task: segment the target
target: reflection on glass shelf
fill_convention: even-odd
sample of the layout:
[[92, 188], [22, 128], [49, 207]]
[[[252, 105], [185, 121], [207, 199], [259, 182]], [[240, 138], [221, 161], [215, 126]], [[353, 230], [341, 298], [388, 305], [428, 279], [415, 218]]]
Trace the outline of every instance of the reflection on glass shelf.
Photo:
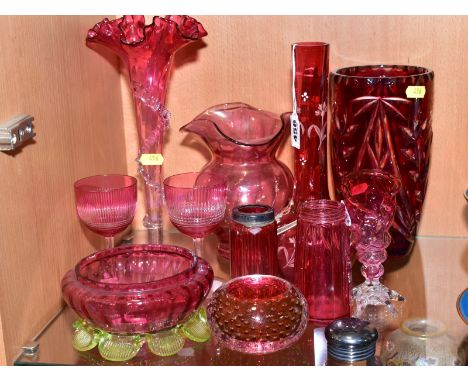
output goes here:
[[207, 343], [198, 343], [187, 340], [184, 347], [176, 356], [164, 357], [158, 357], [147, 350], [145, 344], [137, 356], [130, 361], [122, 363], [106, 361], [99, 354], [96, 348], [86, 352], [79, 352], [73, 349], [72, 344], [73, 331], [72, 324], [77, 317], [75, 313], [66, 307], [59, 316], [51, 324], [39, 339], [40, 346], [38, 354], [34, 357], [21, 356], [14, 364], [19, 365], [31, 364], [84, 365], [170, 365], [174, 366], [193, 365], [314, 365], [314, 340], [313, 329], [311, 325], [299, 342], [287, 349], [271, 354], [260, 356], [255, 356], [234, 352], [217, 345], [212, 337]]
[[[468, 239], [444, 238], [425, 238], [419, 238], [410, 259], [391, 258], [385, 263], [386, 271], [384, 282], [390, 287], [397, 289], [408, 298], [408, 317], [431, 317], [445, 323], [449, 333], [461, 347], [463, 342], [468, 345], [468, 326], [458, 315], [456, 305], [457, 297], [468, 285]], [[305, 333], [296, 344], [279, 352], [265, 355], [248, 355], [231, 351], [219, 346], [212, 337], [207, 343], [197, 343], [187, 340], [184, 347], [176, 356], [166, 357], [158, 357], [143, 348], [137, 356], [124, 364], [133, 365], [306, 365], [323, 364], [326, 352], [322, 329], [314, 328], [310, 323]], [[66, 307], [37, 339], [40, 345], [38, 354], [34, 357], [21, 356], [15, 361], [16, 365], [113, 365], [120, 364], [103, 360], [96, 349], [82, 353], [75, 350], [72, 346], [73, 329], [72, 324], [78, 316]], [[229, 262], [217, 255], [217, 239], [211, 235], [205, 242], [204, 258], [212, 265], [218, 282], [229, 279]], [[182, 234], [165, 232], [164, 242], [180, 245], [192, 249], [192, 243], [190, 238]], [[146, 231], [137, 231], [132, 239], [134, 243], [144, 243], [146, 239]], [[356, 285], [361, 282], [358, 262], [353, 270], [353, 281]]]

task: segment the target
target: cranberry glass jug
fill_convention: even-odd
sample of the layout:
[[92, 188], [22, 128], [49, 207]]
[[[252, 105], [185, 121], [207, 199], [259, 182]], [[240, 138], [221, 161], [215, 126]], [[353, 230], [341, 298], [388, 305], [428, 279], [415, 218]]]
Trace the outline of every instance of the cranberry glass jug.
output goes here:
[[235, 206], [250, 204], [261, 204], [273, 207], [277, 221], [284, 215], [292, 198], [294, 181], [291, 171], [274, 156], [286, 130], [279, 116], [273, 113], [261, 110], [243, 103], [229, 103], [215, 106], [208, 109], [199, 115], [190, 123], [182, 127], [181, 131], [194, 133], [201, 136], [212, 152], [212, 158], [200, 171], [215, 173], [226, 178], [228, 191], [225, 221], [218, 230], [217, 234], [220, 240], [219, 253], [225, 257], [229, 257], [229, 229], [228, 222]]

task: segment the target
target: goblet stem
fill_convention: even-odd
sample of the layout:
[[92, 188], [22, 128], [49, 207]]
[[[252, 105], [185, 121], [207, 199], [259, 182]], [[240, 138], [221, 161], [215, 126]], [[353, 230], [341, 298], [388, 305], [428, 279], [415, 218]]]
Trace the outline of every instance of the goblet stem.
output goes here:
[[106, 249], [114, 248], [114, 236], [106, 236], [105, 239]]
[[195, 251], [195, 253], [198, 257], [202, 257], [203, 243], [203, 238], [193, 238], [194, 245]]
[[357, 248], [357, 259], [362, 263], [361, 270], [361, 274], [363, 275], [367, 282], [378, 283], [380, 279], [384, 273], [384, 268], [382, 264], [386, 259], [387, 255], [385, 249], [379, 248], [371, 250]]

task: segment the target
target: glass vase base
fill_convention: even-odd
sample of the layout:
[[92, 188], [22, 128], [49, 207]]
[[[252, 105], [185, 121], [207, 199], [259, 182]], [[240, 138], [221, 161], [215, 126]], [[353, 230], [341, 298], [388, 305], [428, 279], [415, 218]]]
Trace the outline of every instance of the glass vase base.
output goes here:
[[399, 293], [386, 287], [379, 282], [372, 282], [366, 281], [353, 289], [352, 294], [352, 305], [351, 310], [353, 316], [369, 322], [375, 326], [381, 336], [390, 331], [397, 329], [400, 325], [404, 318], [405, 311], [406, 299]]
[[150, 219], [148, 215], [146, 215], [143, 220], [143, 226], [147, 229], [148, 235], [148, 243], [151, 244], [162, 244], [163, 242], [163, 224], [161, 219], [159, 222], [155, 222]]
[[163, 231], [162, 227], [158, 227], [160, 228], [147, 228], [147, 242], [150, 244], [163, 244]]

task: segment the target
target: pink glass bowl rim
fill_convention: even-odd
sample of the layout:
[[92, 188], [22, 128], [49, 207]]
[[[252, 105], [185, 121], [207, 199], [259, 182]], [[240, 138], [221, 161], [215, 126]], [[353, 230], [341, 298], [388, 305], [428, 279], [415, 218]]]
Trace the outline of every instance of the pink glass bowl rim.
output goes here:
[[366, 182], [366, 178], [374, 176], [378, 176], [384, 179], [390, 183], [393, 183], [391, 187], [386, 191], [392, 195], [395, 195], [399, 190], [401, 186], [401, 181], [393, 175], [378, 169], [367, 169], [363, 170], [356, 171], [344, 176], [342, 182], [342, 191], [345, 198], [353, 198], [353, 195], [351, 195], [350, 190], [351, 182], [354, 180], [358, 180], [362, 182]]
[[[271, 299], [279, 299], [283, 297], [295, 287], [285, 280], [276, 276], [268, 275], [254, 274], [256, 275], [250, 275], [242, 276], [232, 279], [224, 284], [223, 283], [222, 288], [227, 290], [227, 296], [234, 301], [241, 301], [246, 302], [250, 301], [254, 302], [260, 302], [264, 303]], [[262, 280], [270, 280], [280, 285], [284, 288], [278, 293], [267, 296], [262, 298], [256, 297], [250, 298], [244, 295], [242, 296], [236, 296], [232, 294], [232, 290], [237, 287], [241, 287], [245, 285], [254, 285], [256, 284], [261, 285]]]
[[[381, 64], [379, 65], [368, 65], [344, 67], [331, 72], [331, 77], [338, 77], [358, 79], [364, 80], [371, 79], [394, 79], [403, 78], [418, 77], [427, 75], [433, 78], [434, 74], [432, 69], [420, 66], [404, 65], [399, 65]], [[393, 69], [403, 72], [408, 72], [412, 74], [377, 74], [380, 72], [389, 71]], [[360, 70], [368, 72], [368, 74], [357, 74]], [[371, 75], [369, 74], [375, 71], [375, 75]]]
[[[88, 192], [110, 192], [123, 189], [134, 187], [137, 183], [137, 178], [127, 175], [113, 174], [107, 174], [103, 175], [96, 175], [82, 178], [74, 182], [74, 189], [84, 189]], [[107, 177], [110, 181], [112, 177], [113, 178], [121, 178], [129, 181], [129, 185], [115, 186], [111, 187], [101, 186], [94, 184], [94, 180], [102, 179], [106, 179]]]
[[[213, 295], [208, 303], [207, 314], [208, 312], [208, 321], [213, 334], [221, 344], [232, 350], [244, 353], [257, 354], [266, 354], [275, 352], [286, 348], [299, 340], [306, 330], [308, 322], [308, 305], [306, 300], [300, 291], [293, 285], [286, 280], [276, 276], [255, 274], [251, 275], [243, 276], [232, 279], [218, 288]], [[274, 341], [251, 341], [239, 340], [232, 337], [223, 332], [218, 325], [215, 318], [211, 313], [210, 305], [212, 301], [221, 290], [227, 288], [253, 280], [261, 282], [262, 278], [278, 282], [283, 285], [285, 289], [281, 293], [263, 299], [255, 298], [251, 300], [255, 302], [267, 303], [270, 298], [277, 298], [283, 296], [289, 291], [294, 290], [301, 301], [302, 306], [301, 319], [294, 335]], [[247, 299], [234, 298], [231, 294], [229, 297], [234, 303], [241, 300], [245, 302]]]
[[[222, 188], [227, 186], [227, 183], [225, 179], [217, 175], [211, 173], [197, 172], [188, 172], [182, 173], [172, 175], [166, 178], [163, 183], [165, 187], [172, 189], [182, 189], [186, 190], [197, 189], [205, 189]], [[192, 186], [180, 186], [169, 183], [176, 181], [177, 178], [185, 177], [190, 175], [192, 175], [195, 177], [194, 184], [198, 176], [209, 177], [216, 180], [216, 181], [207, 185], [201, 185], [196, 187]]]
[[[167, 285], [176, 285], [175, 283], [189, 278], [193, 273], [198, 262], [198, 257], [189, 250], [183, 247], [172, 245], [159, 244], [146, 245], [121, 246], [97, 252], [81, 260], [75, 267], [75, 273], [78, 281], [82, 282], [90, 287], [106, 289], [109, 288], [122, 290], [124, 292], [129, 289], [149, 290], [162, 288]], [[97, 261], [102, 261], [111, 259], [116, 256], [128, 254], [129, 256], [139, 252], [151, 253], [152, 256], [157, 256], [163, 254], [182, 257], [190, 261], [190, 266], [180, 272], [165, 278], [147, 282], [129, 283], [110, 283], [102, 282], [86, 277], [83, 273], [85, 268]]]

